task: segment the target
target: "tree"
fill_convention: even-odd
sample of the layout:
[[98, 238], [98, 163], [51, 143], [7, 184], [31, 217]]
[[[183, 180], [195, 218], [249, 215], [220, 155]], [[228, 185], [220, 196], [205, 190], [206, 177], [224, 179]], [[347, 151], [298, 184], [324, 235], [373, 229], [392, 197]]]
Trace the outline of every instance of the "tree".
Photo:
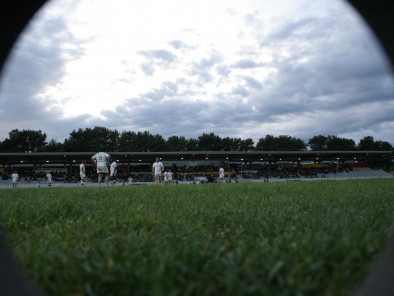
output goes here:
[[45, 146], [47, 145], [46, 139], [47, 135], [40, 130], [39, 131], [29, 130], [24, 130], [20, 131], [17, 129], [13, 129], [9, 134], [8, 138], [3, 141], [2, 146], [3, 151], [10, 152], [26, 152], [30, 151], [35, 152], [43, 151]]
[[256, 145], [256, 150], [269, 151], [301, 151], [306, 149], [306, 145], [301, 139], [293, 137], [286, 135], [281, 135], [277, 137], [270, 135], [266, 135], [265, 138], [260, 138], [257, 144]]
[[[92, 144], [92, 151], [118, 151], [119, 132], [117, 130], [113, 130], [113, 131], [104, 127], [95, 127], [92, 131], [92, 136], [91, 140]], [[96, 150], [94, 150], [94, 147], [96, 147]]]
[[70, 134], [69, 138], [64, 140], [64, 147], [65, 151], [70, 152], [78, 152], [76, 151], [85, 152], [92, 151], [89, 142], [90, 139], [87, 136], [88, 132], [87, 131], [80, 128], [76, 132], [75, 128]]
[[161, 135], [157, 134], [153, 136], [153, 140], [150, 144], [150, 151], [158, 152], [161, 151], [167, 151], [168, 149], [167, 142]]
[[200, 151], [218, 151], [222, 150], [221, 139], [221, 138], [213, 133], [208, 134], [204, 133], [203, 134], [203, 135], [198, 137], [198, 146]]
[[153, 135], [147, 131], [135, 133], [134, 131], [125, 131], [121, 133], [119, 140], [119, 151], [135, 151], [139, 152], [150, 151], [167, 151], [167, 143], [163, 137], [159, 134]]
[[373, 137], [371, 136], [367, 136], [365, 137], [359, 141], [358, 145], [358, 149], [361, 150], [373, 150], [374, 148], [374, 144], [375, 142]]
[[123, 131], [120, 135], [119, 141], [118, 143], [119, 151], [125, 151], [123, 152], [129, 151], [133, 151], [135, 146], [136, 140], [137, 137], [135, 132], [133, 131]]
[[227, 138], [222, 138], [221, 142], [222, 148], [225, 151], [239, 151], [240, 149], [241, 141], [243, 141], [239, 138], [235, 138], [225, 137]]
[[278, 137], [277, 150], [288, 151], [302, 151], [306, 149], [306, 144], [301, 139], [289, 136], [290, 135], [281, 135]]
[[133, 151], [143, 152], [144, 151], [150, 151], [150, 144], [152, 141], [154, 136], [147, 131], [143, 131], [145, 132], [139, 132], [136, 134], [136, 138], [134, 143], [134, 147]]
[[317, 135], [319, 136], [314, 136], [314, 137], [309, 139], [308, 144], [309, 148], [313, 151], [323, 151], [327, 150], [327, 142], [328, 138], [327, 137], [322, 135]]
[[392, 149], [392, 145], [388, 142], [384, 141], [375, 141], [373, 137], [371, 136], [367, 136], [365, 137], [359, 141], [358, 145], [358, 149], [361, 150], [386, 150], [388, 151]]
[[256, 146], [256, 150], [267, 151], [271, 151], [275, 150], [275, 143], [276, 141], [274, 136], [267, 134], [264, 138], [260, 138], [257, 143]]
[[239, 147], [239, 151], [253, 151], [255, 147], [254, 146], [254, 141], [250, 138], [248, 138], [244, 140], [241, 140]]
[[169, 151], [186, 151], [187, 149], [187, 141], [185, 137], [172, 136], [168, 138], [167, 143], [167, 147]]
[[66, 151], [94, 152], [101, 151], [118, 151], [119, 132], [115, 130], [112, 131], [104, 127], [96, 127], [94, 128], [78, 129], [78, 131], [73, 130], [70, 134], [69, 138], [64, 141], [64, 147]]
[[59, 152], [63, 151], [63, 144], [59, 142], [54, 139], [51, 139], [51, 140], [44, 148], [45, 151], [48, 152]]
[[356, 146], [355, 141], [351, 139], [341, 138], [334, 135], [329, 135], [327, 138], [327, 150], [336, 151], [344, 150], [345, 151], [356, 150]]
[[198, 140], [194, 138], [189, 138], [187, 141], [187, 151], [198, 151], [199, 149], [199, 147]]
[[392, 146], [389, 142], [385, 141], [379, 141], [381, 140], [374, 142], [374, 149], [377, 150], [384, 151], [388, 151], [392, 150]]

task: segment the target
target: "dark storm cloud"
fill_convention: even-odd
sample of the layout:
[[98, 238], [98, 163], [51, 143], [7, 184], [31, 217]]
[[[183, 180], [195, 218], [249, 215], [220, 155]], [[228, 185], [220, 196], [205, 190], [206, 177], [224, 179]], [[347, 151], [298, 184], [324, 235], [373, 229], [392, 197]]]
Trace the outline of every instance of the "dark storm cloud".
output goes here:
[[[263, 89], [250, 90], [249, 102], [254, 105], [258, 113], [265, 115], [270, 115], [270, 120], [276, 116], [289, 119], [303, 117], [306, 123], [313, 122], [308, 130], [309, 136], [320, 133], [325, 134], [348, 134], [361, 130], [367, 130], [374, 126], [382, 126], [383, 122], [389, 123], [393, 120], [384, 115], [375, 116], [381, 112], [388, 114], [394, 112], [394, 107], [392, 102], [394, 90], [393, 81], [388, 68], [372, 38], [359, 28], [342, 20], [334, 23], [331, 27], [326, 24], [332, 23], [327, 19], [316, 20], [308, 18], [281, 24], [277, 29], [259, 42], [264, 46], [272, 46], [279, 49], [288, 49], [288, 54], [284, 56], [278, 53], [268, 65], [276, 70], [269, 78], [265, 80]], [[393, 132], [387, 137], [392, 140]], [[337, 30], [332, 30], [332, 26], [337, 26]], [[316, 113], [323, 115], [315, 118]], [[387, 111], [381, 111], [384, 105]], [[286, 127], [286, 120], [282, 123]]]
[[138, 112], [132, 112], [132, 115], [127, 109], [128, 105], [132, 111], [135, 106], [135, 100], [131, 99], [115, 111], [106, 111], [101, 113], [108, 118], [105, 126], [122, 127], [127, 130], [131, 130], [140, 131], [147, 130], [153, 133], [158, 133], [166, 137], [177, 134], [182, 136], [193, 134], [199, 130], [205, 123], [199, 120], [209, 107], [209, 104], [199, 101], [195, 102], [183, 99], [180, 97], [172, 96], [165, 100], [156, 101], [152, 105], [148, 100], [138, 99]]
[[1, 130], [1, 134], [5, 134], [12, 129], [16, 128], [33, 129], [39, 129], [46, 130], [46, 123], [49, 125], [56, 121], [59, 117], [60, 110], [51, 109], [47, 100], [36, 96], [48, 85], [56, 84], [64, 74], [64, 67], [67, 61], [81, 57], [84, 52], [82, 46], [84, 42], [78, 42], [72, 34], [68, 32], [64, 19], [61, 17], [47, 17], [45, 22], [40, 22], [40, 25], [34, 27], [30, 24], [15, 45], [2, 73], [0, 84], [0, 99], [1, 105], [0, 114], [3, 120]]
[[[269, 133], [288, 134], [307, 140], [317, 134], [335, 134], [339, 136], [356, 137], [368, 132], [385, 136], [382, 140], [392, 141], [393, 132], [380, 133], [379, 129], [390, 127], [394, 106], [392, 102], [394, 89], [391, 75], [372, 40], [359, 30], [350, 29], [346, 23], [339, 24], [341, 29], [334, 34], [327, 26], [328, 20], [322, 20], [314, 23], [312, 18], [289, 23], [284, 23], [272, 34], [259, 41], [265, 46], [272, 45], [276, 51], [271, 62], [263, 64], [258, 62], [258, 56], [253, 57], [253, 50], [249, 50], [247, 57], [231, 65], [225, 64], [221, 58], [204, 58], [193, 64], [193, 75], [200, 75], [201, 87], [214, 78], [209, 70], [213, 69], [222, 76], [227, 76], [237, 69], [245, 70], [258, 68], [275, 70], [265, 78], [245, 75], [237, 77], [241, 85], [233, 88], [226, 93], [219, 93], [215, 96], [223, 103], [193, 102], [189, 105], [184, 103], [179, 95], [163, 86], [160, 90], [156, 90], [146, 95], [160, 103], [149, 107], [144, 104], [140, 105], [139, 112], [130, 120], [126, 112], [123, 120], [132, 126], [138, 126], [138, 122], [148, 129], [156, 131], [166, 136], [173, 134], [197, 136], [203, 132], [215, 132], [222, 135], [259, 138]], [[275, 126], [274, 130], [265, 130], [260, 127], [265, 125]], [[151, 114], [157, 114], [161, 120], [152, 122]], [[279, 50], [289, 49], [288, 55], [282, 55]], [[170, 130], [160, 131], [162, 126], [171, 126]], [[241, 98], [248, 98], [248, 103], [242, 102]], [[172, 122], [178, 115], [182, 120]]]
[[180, 91], [180, 86], [187, 86], [187, 80], [179, 80], [175, 82], [165, 82], [160, 87], [140, 96], [129, 99], [125, 104], [117, 107], [115, 111], [108, 111], [102, 112], [102, 115], [108, 118], [105, 122], [106, 126], [117, 127], [121, 127], [125, 129], [139, 131], [148, 130], [153, 133], [158, 133], [166, 137], [173, 135], [180, 135], [188, 137], [197, 137], [204, 132], [220, 132], [225, 124], [225, 130], [232, 129], [233, 126], [243, 122], [248, 119], [246, 114], [252, 110], [240, 99], [234, 98], [240, 96], [223, 96], [224, 102], [219, 104], [197, 99], [189, 99], [204, 94], [197, 91], [193, 92], [189, 90], [185, 91]]

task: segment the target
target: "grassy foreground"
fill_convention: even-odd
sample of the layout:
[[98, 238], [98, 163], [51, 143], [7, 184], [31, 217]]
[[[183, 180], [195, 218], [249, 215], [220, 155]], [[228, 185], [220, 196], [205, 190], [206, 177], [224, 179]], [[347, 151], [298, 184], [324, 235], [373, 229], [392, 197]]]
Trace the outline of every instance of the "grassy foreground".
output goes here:
[[41, 290], [48, 295], [348, 295], [366, 275], [392, 233], [394, 222], [394, 183], [392, 179], [272, 183], [216, 184], [193, 185], [112, 187], [105, 188], [60, 188], [8, 189], [0, 191], [0, 221], [18, 258]]

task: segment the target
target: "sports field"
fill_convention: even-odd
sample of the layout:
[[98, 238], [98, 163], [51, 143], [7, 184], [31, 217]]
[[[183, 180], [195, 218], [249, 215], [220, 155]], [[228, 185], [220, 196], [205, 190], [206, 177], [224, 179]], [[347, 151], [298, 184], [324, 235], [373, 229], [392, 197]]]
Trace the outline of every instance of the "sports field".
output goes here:
[[394, 183], [392, 179], [370, 179], [338, 181], [218, 184], [156, 186], [6, 189], [0, 191], [0, 221], [17, 256], [37, 285], [46, 295], [349, 295], [368, 273], [374, 262], [379, 256], [394, 228]]

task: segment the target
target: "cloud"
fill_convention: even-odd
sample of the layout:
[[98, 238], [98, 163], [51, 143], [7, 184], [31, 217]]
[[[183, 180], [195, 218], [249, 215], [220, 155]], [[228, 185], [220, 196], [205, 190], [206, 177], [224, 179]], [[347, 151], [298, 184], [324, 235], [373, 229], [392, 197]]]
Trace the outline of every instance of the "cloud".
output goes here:
[[170, 45], [176, 49], [180, 49], [180, 48], [184, 47], [184, 43], [180, 40], [173, 40], [169, 42]]
[[167, 50], [161, 49], [157, 50], [149, 50], [139, 51], [139, 54], [142, 55], [151, 60], [160, 60], [164, 62], [173, 62], [175, 59], [176, 58], [174, 54], [171, 52]]
[[247, 89], [241, 86], [239, 86], [237, 87], [232, 89], [233, 96], [234, 95], [240, 95], [241, 97], [245, 97], [245, 98], [249, 96], [249, 93]]
[[57, 84], [64, 75], [67, 62], [81, 58], [84, 54], [83, 40], [77, 40], [68, 30], [66, 21], [62, 16], [47, 14], [44, 22], [37, 22], [37, 19], [33, 19], [16, 43], [2, 73], [0, 93], [0, 115], [3, 121], [0, 132], [3, 136], [13, 128], [28, 129], [40, 129], [44, 131], [48, 130], [48, 126], [57, 120], [62, 111], [55, 108], [46, 98], [39, 96], [45, 89], [47, 85]]
[[307, 17], [308, 18], [303, 18], [285, 23], [283, 26], [281, 26], [272, 32], [268, 38], [275, 40], [284, 40], [288, 41], [290, 39], [300, 37], [305, 40], [319, 36], [323, 36], [315, 29], [317, 24], [320, 28], [319, 23], [320, 21], [315, 18]]
[[148, 76], [152, 76], [154, 73], [154, 63], [150, 62], [151, 63], [145, 63], [141, 65], [141, 68], [145, 74], [146, 75]]
[[173, 48], [178, 50], [183, 49], [192, 49], [194, 48], [181, 40], [173, 40], [167, 43], [169, 44], [169, 45], [173, 47]]
[[176, 84], [172, 82], [168, 81], [165, 81], [161, 86], [161, 88], [157, 89], [153, 89], [153, 90], [147, 93], [142, 96], [157, 102], [158, 101], [164, 100], [165, 98], [170, 97], [176, 95], [178, 89]]
[[141, 64], [141, 68], [144, 73], [148, 76], [152, 76], [155, 72], [155, 66], [158, 66], [163, 69], [167, 69], [170, 65], [172, 63], [176, 60], [176, 56], [171, 52], [167, 50], [163, 49], [160, 49], [156, 50], [147, 50], [139, 51], [138, 54], [144, 56], [148, 61], [148, 62]]
[[261, 67], [263, 65], [260, 63], [258, 63], [253, 60], [247, 59], [243, 59], [237, 62], [232, 66], [233, 68], [248, 69]]
[[[190, 71], [187, 73], [191, 76], [198, 76], [200, 80], [196, 83], [200, 87], [204, 87], [205, 84], [211, 82], [215, 80], [214, 76], [217, 71], [212, 71], [217, 64], [220, 68], [220, 64], [223, 60], [223, 56], [219, 53], [214, 50], [209, 53], [208, 57], [203, 57], [197, 62], [193, 62]], [[221, 69], [225, 72], [224, 68]]]
[[[118, 87], [112, 94], [109, 90], [105, 103], [111, 110], [102, 110], [100, 115], [83, 114], [63, 119], [65, 101], [54, 105], [53, 100], [45, 91], [50, 86], [60, 91], [74, 86], [67, 85], [63, 77], [72, 63], [89, 57], [93, 63], [94, 40], [79, 40], [68, 31], [71, 20], [62, 13], [48, 15], [29, 29], [30, 36], [25, 35], [19, 42], [2, 77], [0, 95], [3, 122], [0, 133], [5, 136], [12, 128], [25, 128], [40, 129], [61, 140], [74, 128], [101, 126], [119, 130], [148, 131], [166, 136], [177, 135], [196, 137], [205, 132], [214, 132], [223, 136], [259, 139], [267, 134], [287, 134], [305, 139], [320, 134], [335, 134], [339, 136], [356, 137], [371, 135], [377, 140], [387, 140], [394, 144], [393, 123], [393, 104], [394, 84], [392, 75], [374, 40], [355, 17], [346, 15], [330, 1], [318, 2], [328, 7], [326, 13], [311, 2], [304, 1], [298, 6], [291, 1], [282, 1], [275, 14], [270, 14], [271, 6], [264, 10], [257, 6], [248, 8], [246, 4], [226, 11], [226, 16], [235, 24], [230, 31], [215, 33], [215, 28], [187, 19], [186, 25], [180, 22], [170, 34], [145, 43], [145, 39], [134, 39], [131, 45], [123, 37], [119, 44], [111, 44], [111, 48], [117, 48], [116, 55], [104, 54], [111, 67], [106, 70]], [[106, 75], [95, 76], [90, 83], [98, 85], [98, 94], [110, 86], [104, 84]], [[234, 34], [236, 41], [226, 48], [230, 38]], [[82, 94], [76, 90], [77, 97], [89, 96], [89, 91]], [[104, 30], [99, 37], [105, 45]], [[138, 38], [138, 26], [132, 33]], [[115, 92], [120, 95], [115, 106]], [[70, 95], [69, 100], [74, 101], [78, 99]], [[98, 57], [101, 62], [104, 57], [101, 53]], [[315, 7], [307, 10], [309, 4]], [[220, 14], [215, 12], [218, 21]]]
[[207, 58], [202, 58], [199, 64], [199, 69], [210, 69], [215, 65], [223, 61], [223, 59], [222, 55], [215, 51], [211, 53], [211, 55]]
[[190, 73], [192, 76], [196, 75], [200, 75], [206, 81], [211, 81], [211, 76], [208, 71], [210, 71], [215, 65], [219, 64], [223, 61], [223, 57], [221, 54], [214, 50], [207, 56], [209, 57], [204, 57], [199, 60], [199, 62], [194, 62], [191, 69]]
[[226, 65], [218, 65], [216, 68], [217, 73], [222, 76], [228, 76], [231, 72], [230, 68]]
[[247, 87], [253, 88], [259, 90], [261, 90], [263, 87], [262, 83], [255, 79], [256, 78], [246, 76], [244, 77], [243, 78], [247, 84], [249, 86]]

